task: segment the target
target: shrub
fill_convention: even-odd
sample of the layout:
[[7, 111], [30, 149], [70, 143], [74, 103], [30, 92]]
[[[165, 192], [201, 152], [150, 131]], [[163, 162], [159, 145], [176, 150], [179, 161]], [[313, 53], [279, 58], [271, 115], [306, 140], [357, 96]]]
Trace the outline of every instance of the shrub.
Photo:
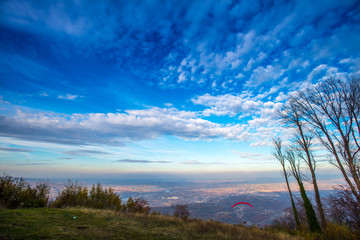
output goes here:
[[92, 208], [103, 209], [111, 209], [120, 210], [121, 208], [121, 200], [118, 195], [114, 193], [112, 188], [106, 189], [107, 188], [103, 189], [100, 183], [98, 183], [96, 187], [93, 185], [89, 196], [88, 207]]
[[327, 227], [325, 230], [323, 234], [323, 239], [332, 240], [351, 240], [360, 239], [356, 236], [360, 236], [355, 233], [356, 232], [353, 232], [349, 226], [345, 225], [339, 225], [335, 223], [329, 222], [327, 223]]
[[69, 179], [68, 183], [62, 191], [57, 197], [54, 201], [51, 206], [56, 208], [69, 207], [86, 207], [98, 209], [106, 209], [121, 210], [121, 200], [119, 196], [115, 194], [112, 188], [107, 189], [102, 187], [100, 183], [97, 184], [97, 186], [93, 185], [90, 191], [85, 187], [78, 185], [77, 182], [71, 182]]
[[48, 183], [41, 183], [33, 187], [32, 188], [31, 184], [23, 180], [23, 178], [14, 178], [10, 176], [5, 176], [5, 175], [0, 178], [0, 205], [3, 207], [12, 209], [19, 208], [29, 208], [44, 207], [47, 205], [49, 197], [48, 198], [49, 190]]
[[137, 213], [137, 212], [141, 213], [145, 213], [147, 214], [149, 213], [151, 208], [150, 209], [149, 203], [145, 200], [141, 198], [137, 198], [133, 199], [134, 198], [130, 197], [127, 202], [128, 203], [124, 204], [123, 209], [128, 212]]
[[77, 184], [77, 182], [73, 182], [69, 180], [68, 181], [68, 182], [63, 189], [52, 203], [51, 207], [59, 208], [64, 207], [82, 206], [86, 206], [86, 205], [88, 201], [88, 191], [87, 187], [84, 187]]

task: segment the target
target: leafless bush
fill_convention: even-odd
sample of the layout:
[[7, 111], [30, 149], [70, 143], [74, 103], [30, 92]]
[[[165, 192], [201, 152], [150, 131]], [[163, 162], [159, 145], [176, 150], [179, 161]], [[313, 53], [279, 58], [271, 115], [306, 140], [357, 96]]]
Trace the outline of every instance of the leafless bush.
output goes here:
[[182, 219], [186, 219], [188, 218], [190, 214], [189, 213], [188, 206], [183, 204], [178, 204], [173, 206], [172, 205], [173, 211], [173, 215], [177, 217], [184, 218]]

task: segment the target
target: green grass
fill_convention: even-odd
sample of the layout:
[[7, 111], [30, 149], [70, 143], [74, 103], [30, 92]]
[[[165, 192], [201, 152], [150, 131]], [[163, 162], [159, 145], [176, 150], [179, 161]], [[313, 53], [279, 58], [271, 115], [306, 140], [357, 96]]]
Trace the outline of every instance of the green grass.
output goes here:
[[77, 208], [65, 209], [43, 208], [35, 209], [17, 209], [13, 210], [5, 209], [0, 209], [0, 239], [140, 239], [148, 240], [175, 239], [182, 239], [186, 240], [199, 239], [213, 240], [226, 239], [287, 239], [300, 239], [295, 237], [281, 233], [268, 232], [260, 229], [221, 223], [211, 221], [193, 220], [184, 220], [170, 216], [118, 213], [108, 210], [81, 209]]

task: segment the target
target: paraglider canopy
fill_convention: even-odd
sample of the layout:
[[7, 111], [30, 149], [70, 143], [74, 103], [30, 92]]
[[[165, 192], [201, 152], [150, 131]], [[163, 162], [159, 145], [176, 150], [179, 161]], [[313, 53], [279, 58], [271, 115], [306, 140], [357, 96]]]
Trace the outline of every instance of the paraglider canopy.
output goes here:
[[231, 208], [233, 208], [237, 205], [241, 204], [245, 204], [250, 206], [253, 207], [250, 203], [244, 202], [238, 202], [234, 204]]

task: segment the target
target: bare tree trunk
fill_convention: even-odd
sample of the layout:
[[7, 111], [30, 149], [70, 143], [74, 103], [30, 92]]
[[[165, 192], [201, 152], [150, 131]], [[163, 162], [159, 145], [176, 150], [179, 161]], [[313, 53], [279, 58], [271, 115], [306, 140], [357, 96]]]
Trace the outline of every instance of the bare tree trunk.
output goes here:
[[313, 171], [311, 171], [312, 178], [314, 189], [316, 201], [317, 202], [317, 206], [321, 221], [321, 225], [324, 230], [326, 227], [326, 221], [324, 211], [322, 205], [320, 196], [318, 186], [316, 181], [315, 172]]
[[[298, 154], [304, 161], [308, 166], [311, 173], [312, 178], [312, 182], [314, 189], [317, 206], [318, 212], [320, 217], [322, 229], [326, 229], [326, 221], [324, 212], [317, 183], [315, 172], [316, 166], [316, 162], [313, 156], [312, 150], [311, 148], [313, 136], [308, 134], [304, 134], [304, 124], [301, 120], [300, 114], [295, 105], [293, 101], [289, 101], [287, 105], [285, 106], [281, 115], [284, 121], [291, 126], [295, 128], [297, 134], [296, 137], [296, 143], [301, 148], [297, 150]], [[305, 156], [301, 153], [304, 152]]]
[[290, 197], [293, 210], [293, 212], [296, 224], [296, 228], [300, 230], [301, 230], [301, 226], [298, 214], [296, 207], [291, 190], [290, 188], [288, 179], [287, 174], [285, 170], [285, 166], [283, 166], [283, 168], [285, 179], [287, 186]]
[[303, 150], [306, 154], [306, 159], [304, 159], [308, 166], [311, 173], [313, 186], [314, 188], [315, 195], [317, 206], [321, 221], [321, 225], [324, 230], [326, 227], [326, 221], [325, 216], [322, 205], [319, 191], [315, 174], [316, 162], [313, 156], [312, 152], [310, 148], [312, 143], [311, 144], [312, 137], [310, 136], [305, 136], [303, 132], [303, 130], [301, 124], [298, 124], [298, 128], [299, 132], [301, 138], [299, 139], [301, 142], [300, 146], [301, 146]]
[[321, 232], [321, 228], [316, 217], [316, 215], [312, 205], [307, 195], [302, 181], [300, 169], [300, 163], [296, 161], [295, 155], [294, 155], [293, 151], [288, 150], [286, 156], [286, 158], [290, 164], [290, 170], [292, 174], [297, 181], [304, 204], [304, 206], [306, 213], [307, 219], [309, 226], [311, 232]]
[[301, 228], [301, 226], [298, 214], [296, 207], [290, 187], [288, 179], [288, 174], [286, 170], [285, 163], [285, 158], [284, 154], [282, 150], [282, 140], [279, 138], [275, 139], [273, 139], [274, 149], [273, 155], [279, 161], [282, 166], [282, 170], [284, 175], [288, 191], [290, 196], [292, 207], [293, 212], [296, 224], [296, 228], [300, 230]]

